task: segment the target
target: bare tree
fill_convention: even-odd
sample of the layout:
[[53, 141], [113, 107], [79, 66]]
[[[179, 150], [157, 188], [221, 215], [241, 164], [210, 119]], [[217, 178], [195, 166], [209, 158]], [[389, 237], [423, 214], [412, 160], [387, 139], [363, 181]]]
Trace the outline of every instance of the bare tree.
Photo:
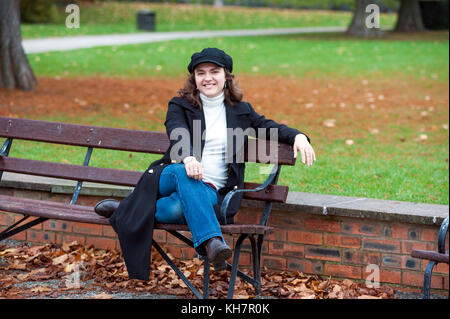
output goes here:
[[426, 31], [422, 20], [422, 17], [418, 0], [402, 0], [399, 11], [395, 31], [402, 32], [419, 32]]
[[33, 90], [37, 81], [22, 47], [22, 40], [20, 28], [20, 0], [0, 0], [0, 86], [9, 89], [19, 88], [21, 90]]
[[355, 0], [355, 8], [353, 16], [352, 21], [346, 32], [350, 35], [362, 37], [371, 37], [378, 36], [382, 35], [382, 31], [379, 27], [377, 28], [372, 27], [372, 28], [368, 27], [366, 23], [366, 19], [368, 15], [365, 9], [375, 1], [371, 0]]

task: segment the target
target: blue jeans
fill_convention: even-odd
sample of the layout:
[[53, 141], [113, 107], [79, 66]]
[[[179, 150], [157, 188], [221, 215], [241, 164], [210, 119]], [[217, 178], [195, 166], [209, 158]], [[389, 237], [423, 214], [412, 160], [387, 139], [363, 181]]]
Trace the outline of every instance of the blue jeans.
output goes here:
[[160, 223], [183, 224], [187, 224], [191, 232], [195, 250], [201, 255], [206, 255], [205, 248], [200, 244], [213, 237], [221, 237], [223, 239], [219, 224], [217, 220], [213, 206], [217, 203], [217, 191], [202, 181], [195, 180], [187, 175], [184, 164], [179, 163], [169, 165], [163, 169], [160, 176], [159, 183], [158, 199], [156, 203], [155, 220]]

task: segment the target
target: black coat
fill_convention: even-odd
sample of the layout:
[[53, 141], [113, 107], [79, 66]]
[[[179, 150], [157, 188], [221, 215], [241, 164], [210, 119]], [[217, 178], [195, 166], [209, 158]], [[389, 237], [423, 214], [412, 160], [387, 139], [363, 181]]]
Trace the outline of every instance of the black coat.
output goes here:
[[[154, 218], [160, 174], [165, 167], [173, 163], [180, 163], [185, 156], [195, 156], [199, 161], [205, 144], [203, 138], [200, 145], [195, 145], [193, 137], [199, 125], [202, 135], [205, 130], [205, 120], [203, 111], [192, 106], [184, 99], [175, 96], [169, 103], [165, 124], [168, 137], [178, 129], [188, 130], [191, 138], [188, 146], [184, 149], [185, 153], [177, 152], [171, 156], [171, 151], [173, 147], [178, 150], [181, 142], [181, 135], [170, 141], [170, 146], [162, 158], [150, 164], [139, 180], [132, 193], [123, 200], [118, 208], [110, 218], [110, 223], [118, 235], [122, 252], [130, 278], [148, 280], [150, 265], [150, 257], [152, 242]], [[251, 105], [245, 102], [241, 102], [233, 107], [226, 105], [226, 116], [227, 128], [235, 129], [240, 128], [244, 131], [248, 128], [264, 128], [278, 128], [278, 141], [293, 145], [296, 136], [300, 131], [275, 122], [256, 113]], [[236, 160], [246, 146], [247, 137], [244, 142], [234, 141], [232, 150], [233, 158], [228, 165], [228, 178], [224, 187], [218, 190], [218, 203], [214, 208], [217, 214], [224, 198], [227, 193], [234, 188], [242, 189], [244, 185], [244, 177], [245, 163]], [[242, 198], [242, 193], [237, 193], [229, 204], [227, 214], [227, 223], [232, 223], [234, 216], [239, 209]], [[265, 138], [270, 138], [268, 134]]]

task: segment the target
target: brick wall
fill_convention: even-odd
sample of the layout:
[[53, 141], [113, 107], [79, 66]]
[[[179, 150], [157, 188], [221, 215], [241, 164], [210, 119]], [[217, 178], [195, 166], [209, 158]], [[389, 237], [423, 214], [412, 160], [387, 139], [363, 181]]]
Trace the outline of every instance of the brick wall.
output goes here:
[[[420, 224], [414, 224], [356, 218], [318, 215], [302, 211], [295, 212], [273, 210], [268, 224], [274, 226], [277, 230], [265, 239], [263, 246], [262, 268], [279, 271], [298, 271], [318, 274], [335, 278], [347, 278], [363, 281], [374, 271], [366, 268], [370, 263], [378, 266], [381, 283], [392, 285], [395, 289], [420, 292], [423, 282], [423, 273], [427, 262], [410, 257], [411, 250], [416, 249], [437, 250], [437, 238], [440, 227]], [[110, 226], [97, 225], [57, 220], [49, 220], [24, 232], [14, 235], [13, 239], [37, 243], [46, 243], [51, 242], [59, 244], [76, 240], [81, 243], [99, 248], [121, 249], [115, 233]], [[173, 255], [178, 258], [189, 259], [193, 257], [195, 251], [176, 238], [162, 230], [155, 230], [154, 239], [161, 244]], [[434, 269], [431, 284], [432, 292], [448, 294], [449, 284], [449, 267], [445, 264], [438, 264]], [[66, 202], [70, 202], [71, 196], [66, 195], [56, 195], [43, 192], [7, 189], [0, 188], [0, 193], [10, 195]], [[236, 222], [245, 223], [258, 223], [260, 210], [253, 208], [243, 208], [237, 216]], [[20, 219], [22, 215], [0, 212], [0, 228], [3, 229]], [[246, 240], [243, 245], [240, 261], [241, 267], [251, 267], [250, 243]], [[78, 205], [93, 205], [102, 198], [93, 196], [79, 196]], [[237, 240], [236, 236], [227, 236], [226, 240], [231, 246]]]

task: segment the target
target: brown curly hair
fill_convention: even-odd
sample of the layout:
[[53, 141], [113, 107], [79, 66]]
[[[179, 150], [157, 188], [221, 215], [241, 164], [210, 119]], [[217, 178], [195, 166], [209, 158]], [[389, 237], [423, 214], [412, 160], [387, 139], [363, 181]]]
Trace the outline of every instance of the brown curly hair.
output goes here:
[[[225, 102], [233, 107], [236, 104], [242, 101], [243, 95], [242, 90], [238, 86], [234, 78], [234, 75], [226, 69], [224, 67], [225, 75], [225, 81], [224, 94]], [[185, 82], [184, 87], [177, 92], [180, 97], [187, 99], [190, 104], [194, 107], [202, 109], [202, 102], [200, 96], [200, 91], [197, 89], [195, 79], [195, 74], [191, 73], [187, 78]]]

